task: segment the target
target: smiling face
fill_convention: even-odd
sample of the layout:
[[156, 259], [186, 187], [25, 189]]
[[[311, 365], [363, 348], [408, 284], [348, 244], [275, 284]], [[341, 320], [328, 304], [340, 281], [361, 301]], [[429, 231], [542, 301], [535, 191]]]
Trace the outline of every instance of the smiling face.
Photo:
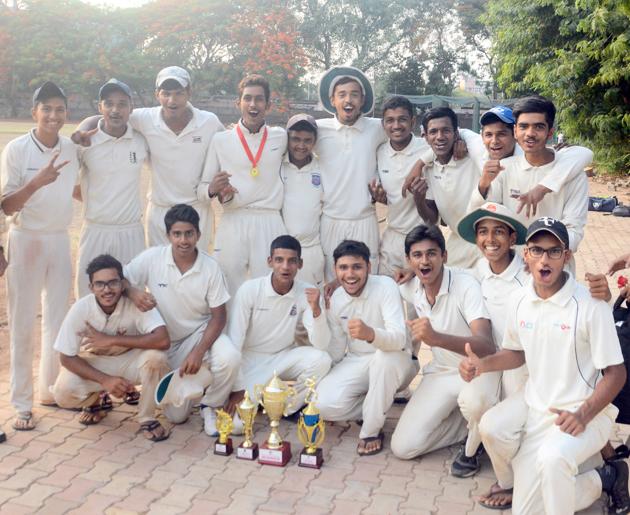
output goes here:
[[272, 270], [272, 286], [279, 292], [287, 292], [292, 288], [294, 280], [298, 272], [302, 267], [302, 261], [296, 250], [290, 249], [277, 248], [272, 251], [272, 255], [268, 259], [268, 265]]
[[306, 162], [311, 157], [316, 141], [316, 137], [314, 132], [306, 130], [288, 130], [288, 150], [291, 162], [295, 164], [300, 164]]
[[534, 154], [542, 152], [546, 149], [546, 143], [553, 133], [553, 128], [549, 127], [544, 113], [539, 113], [531, 112], [529, 113], [521, 113], [516, 121], [515, 130], [515, 137], [521, 147], [526, 155], [530, 153]]
[[531, 237], [527, 244], [524, 253], [525, 262], [526, 262], [532, 275], [535, 289], [539, 296], [543, 298], [547, 298], [555, 293], [561, 288], [564, 283], [563, 270], [566, 263], [568, 263], [571, 257], [571, 251], [564, 248], [563, 244], [553, 235], [548, 232], [540, 232]]
[[413, 271], [424, 287], [431, 286], [439, 286], [441, 282], [444, 265], [447, 260], [447, 252], [442, 253], [442, 251], [437, 243], [429, 239], [425, 239], [415, 243], [410, 247], [407, 262], [409, 266]]
[[99, 104], [99, 111], [103, 116], [103, 121], [105, 132], [112, 134], [118, 134], [125, 131], [132, 109], [131, 101], [129, 97], [121, 91], [115, 90], [109, 93]]
[[337, 118], [339, 122], [345, 125], [351, 125], [355, 123], [361, 115], [361, 110], [365, 99], [360, 85], [357, 81], [353, 80], [342, 84], [337, 84], [334, 86], [333, 93], [330, 100], [332, 105], [335, 109]]
[[97, 271], [92, 274], [92, 278], [90, 284], [90, 289], [95, 296], [98, 303], [105, 312], [111, 313], [119, 301], [123, 293], [122, 281], [116, 268], [106, 268]]
[[367, 282], [370, 271], [370, 264], [361, 257], [352, 255], [346, 255], [338, 258], [335, 264], [335, 271], [337, 279], [348, 295], [355, 297], [361, 294]]
[[503, 264], [508, 265], [510, 261], [510, 248], [516, 243], [516, 234], [506, 223], [493, 219], [482, 219], [476, 225], [476, 243], [486, 259], [492, 264]]
[[60, 97], [53, 97], [39, 102], [32, 109], [32, 117], [36, 124], [37, 133], [43, 136], [56, 137], [65, 123], [67, 115], [67, 110], [65, 100]]
[[237, 107], [239, 108], [244, 125], [251, 130], [257, 130], [264, 122], [265, 117], [270, 105], [265, 96], [265, 91], [263, 86], [254, 85], [244, 87], [240, 98], [237, 103]]
[[451, 119], [447, 117], [433, 119], [428, 121], [425, 138], [427, 142], [431, 147], [438, 160], [443, 164], [449, 161], [453, 152], [453, 147], [458, 134], [457, 130], [453, 126]]
[[200, 235], [194, 225], [188, 222], [178, 221], [172, 225], [168, 233], [168, 239], [172, 246], [173, 257], [176, 259], [186, 259], [196, 255], [196, 245]]
[[493, 123], [489, 123], [483, 126], [482, 131], [482, 138], [490, 159], [499, 160], [513, 155], [516, 142], [513, 129], [502, 121], [498, 121]]
[[393, 109], [387, 109], [383, 114], [383, 127], [391, 143], [394, 148], [403, 148], [410, 141], [415, 120], [405, 107], [398, 107]]
[[[174, 89], [158, 89], [156, 92], [156, 97], [162, 108], [162, 113], [165, 120], [170, 120], [179, 119], [187, 115], [187, 105], [191, 96], [190, 89], [179, 87]], [[165, 80], [165, 84], [169, 82]]]

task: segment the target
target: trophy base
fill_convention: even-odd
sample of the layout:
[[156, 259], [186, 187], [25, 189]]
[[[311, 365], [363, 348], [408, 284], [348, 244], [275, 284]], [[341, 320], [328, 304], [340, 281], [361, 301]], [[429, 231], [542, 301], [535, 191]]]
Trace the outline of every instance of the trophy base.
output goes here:
[[264, 443], [260, 449], [258, 461], [261, 464], [277, 466], [284, 466], [288, 463], [292, 456], [290, 442], [284, 441], [279, 449], [269, 448], [267, 442]]
[[232, 454], [233, 450], [232, 439], [229, 437], [227, 443], [220, 443], [218, 439], [215, 441], [214, 450], [214, 454], [217, 455], [228, 456]]
[[237, 452], [236, 457], [240, 459], [252, 461], [258, 459], [259, 451], [258, 444], [254, 443], [251, 447], [243, 447], [242, 444], [237, 448]]
[[323, 456], [323, 452], [321, 448], [317, 448], [315, 454], [310, 454], [306, 452], [306, 448], [304, 448], [301, 453], [299, 459], [298, 464], [300, 467], [304, 467], [317, 469], [321, 468], [324, 461]]

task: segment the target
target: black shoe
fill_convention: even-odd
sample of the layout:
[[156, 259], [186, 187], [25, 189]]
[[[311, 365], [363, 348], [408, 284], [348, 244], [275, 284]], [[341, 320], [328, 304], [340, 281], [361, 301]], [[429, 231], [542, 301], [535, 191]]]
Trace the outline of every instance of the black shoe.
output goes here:
[[609, 496], [608, 513], [613, 514], [626, 514], [630, 512], [630, 497], [628, 489], [628, 483], [629, 475], [628, 466], [625, 461], [615, 461], [610, 463], [607, 465], [614, 467], [616, 474], [615, 481], [611, 489], [607, 492]]
[[7, 438], [6, 437], [6, 433], [5, 435], [4, 431], [0, 430], [0, 443], [1, 443], [5, 442]]
[[460, 448], [451, 466], [450, 472], [452, 476], [460, 478], [466, 478], [475, 475], [480, 469], [479, 457], [483, 454], [483, 446], [480, 445], [474, 456], [470, 457], [466, 456], [465, 451], [465, 444], [460, 447]]

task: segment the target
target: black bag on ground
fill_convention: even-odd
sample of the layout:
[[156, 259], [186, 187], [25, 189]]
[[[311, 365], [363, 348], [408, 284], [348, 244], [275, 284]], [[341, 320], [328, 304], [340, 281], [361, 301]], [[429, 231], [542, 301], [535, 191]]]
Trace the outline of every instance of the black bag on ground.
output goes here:
[[594, 197], [590, 196], [589, 199], [589, 203], [588, 210], [591, 211], [608, 212], [612, 212], [614, 208], [618, 205], [618, 200], [616, 196], [610, 197]]
[[630, 424], [630, 310], [626, 301], [623, 307], [625, 299], [620, 296], [615, 302], [613, 309], [613, 315], [617, 332], [628, 377], [624, 386], [612, 403], [620, 410], [616, 420], [619, 423]]

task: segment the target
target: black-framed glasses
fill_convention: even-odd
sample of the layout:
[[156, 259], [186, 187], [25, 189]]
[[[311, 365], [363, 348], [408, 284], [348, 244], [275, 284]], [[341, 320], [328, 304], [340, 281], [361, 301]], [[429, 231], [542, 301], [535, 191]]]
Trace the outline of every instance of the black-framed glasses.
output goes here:
[[546, 253], [550, 259], [555, 260], [562, 258], [566, 250], [565, 248], [561, 247], [554, 247], [547, 249], [537, 246], [528, 246], [527, 248], [530, 255], [535, 258], [540, 258]]
[[94, 281], [92, 284], [92, 288], [97, 291], [102, 291], [106, 289], [104, 288], [109, 288], [110, 290], [114, 290], [122, 288], [122, 279], [114, 279], [109, 281]]

